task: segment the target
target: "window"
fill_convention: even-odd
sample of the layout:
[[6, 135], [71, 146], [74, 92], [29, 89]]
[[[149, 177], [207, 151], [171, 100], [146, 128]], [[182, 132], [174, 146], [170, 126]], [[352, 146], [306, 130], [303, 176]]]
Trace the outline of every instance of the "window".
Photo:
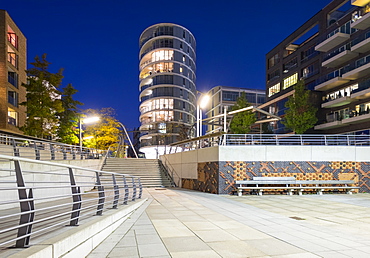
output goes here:
[[270, 68], [276, 65], [279, 61], [279, 54], [276, 54], [268, 60], [268, 68]]
[[332, 92], [326, 95], [323, 100], [325, 102], [337, 99], [342, 97], [346, 97], [351, 95], [353, 91], [358, 89], [359, 85], [357, 84], [355, 84], [350, 86], [339, 90], [334, 92]]
[[309, 48], [308, 49], [303, 51], [301, 54], [301, 61], [302, 63], [306, 61], [311, 59], [313, 57], [319, 54], [317, 53], [319, 52], [315, 51], [315, 46], [313, 46]]
[[10, 124], [14, 126], [15, 126], [19, 125], [17, 123], [18, 117], [18, 113], [14, 110], [10, 108], [8, 108], [8, 124]]
[[18, 88], [18, 74], [14, 72], [10, 71], [8, 71], [8, 82], [17, 88]]
[[319, 69], [319, 67], [318, 63], [315, 63], [311, 65], [306, 67], [303, 69], [302, 70], [302, 77], [304, 78], [308, 78], [318, 73]]
[[7, 59], [9, 63], [11, 63], [14, 67], [18, 68], [18, 56], [8, 45], [8, 54]]
[[277, 84], [276, 84], [269, 88], [268, 97], [270, 97], [275, 94], [279, 92], [280, 92], [280, 83], [279, 83]]
[[278, 69], [272, 72], [273, 73], [268, 74], [268, 81], [272, 81], [280, 77], [280, 70]]
[[286, 89], [294, 85], [298, 82], [298, 73], [296, 73], [291, 76], [285, 79], [284, 78], [283, 85], [283, 89]]
[[183, 69], [184, 68], [180, 67], [180, 73], [183, 73]]
[[18, 107], [18, 96], [17, 92], [13, 91], [8, 91], [8, 103], [16, 107]]
[[289, 70], [297, 66], [297, 57], [296, 57], [292, 59], [291, 60], [284, 64], [284, 73], [290, 72], [289, 71]]
[[161, 51], [157, 51], [153, 53], [152, 54], [152, 62], [163, 60], [173, 60], [173, 54], [174, 54], [173, 50], [159, 50]]
[[8, 26], [7, 39], [10, 44], [17, 49], [18, 47], [18, 37], [14, 31]]
[[185, 64], [186, 59], [184, 54], [183, 57], [183, 61]]

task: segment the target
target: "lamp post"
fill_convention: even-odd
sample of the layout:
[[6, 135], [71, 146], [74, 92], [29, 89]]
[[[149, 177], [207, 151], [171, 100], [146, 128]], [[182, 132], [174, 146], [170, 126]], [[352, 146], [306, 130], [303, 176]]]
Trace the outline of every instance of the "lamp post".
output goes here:
[[79, 122], [79, 142], [80, 150], [82, 150], [82, 145], [83, 141], [82, 134], [82, 124], [87, 124], [96, 122], [100, 120], [100, 118], [98, 117], [91, 117], [83, 119], [83, 122], [80, 117]]
[[199, 137], [202, 136], [202, 111], [207, 105], [210, 99], [210, 96], [199, 92], [201, 95], [198, 101], [197, 106], [197, 135], [195, 136]]
[[128, 140], [133, 150], [136, 157], [137, 159], [138, 157], [137, 153], [132, 143], [130, 138], [124, 125], [120, 122], [118, 122], [119, 124], [122, 128], [125, 133]]

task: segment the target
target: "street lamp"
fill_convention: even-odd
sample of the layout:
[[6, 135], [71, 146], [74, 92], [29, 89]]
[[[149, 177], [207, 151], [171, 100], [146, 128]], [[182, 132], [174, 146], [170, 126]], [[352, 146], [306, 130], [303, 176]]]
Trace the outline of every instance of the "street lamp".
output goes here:
[[198, 101], [197, 106], [197, 135], [195, 136], [199, 137], [202, 136], [202, 109], [204, 109], [207, 105], [210, 99], [210, 96], [206, 94], [201, 93], [201, 95]]
[[83, 143], [82, 134], [82, 124], [87, 124], [96, 122], [100, 120], [100, 117], [91, 117], [83, 119], [83, 122], [80, 117], [79, 122], [79, 142], [80, 150], [82, 150], [82, 141]]
[[[137, 153], [132, 143], [130, 138], [124, 125], [120, 122], [118, 122], [119, 124], [122, 128], [125, 133], [126, 136], [131, 146], [136, 157], [137, 159], [138, 157]], [[123, 141], [122, 142], [123, 144]]]

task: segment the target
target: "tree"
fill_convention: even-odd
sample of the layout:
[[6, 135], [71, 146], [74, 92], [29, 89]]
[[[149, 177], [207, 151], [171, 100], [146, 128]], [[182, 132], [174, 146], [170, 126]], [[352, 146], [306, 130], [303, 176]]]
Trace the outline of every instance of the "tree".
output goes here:
[[77, 144], [79, 141], [79, 132], [77, 128], [78, 126], [78, 122], [81, 116], [78, 111], [77, 106], [84, 104], [73, 99], [73, 95], [78, 92], [72, 85], [73, 84], [69, 84], [63, 88], [61, 100], [62, 102], [63, 111], [58, 114], [60, 123], [58, 130], [58, 136], [60, 141], [67, 144]]
[[[230, 132], [234, 134], [244, 134], [249, 133], [251, 129], [251, 125], [255, 123], [256, 122], [256, 118], [254, 113], [250, 110], [246, 110], [246, 111], [241, 112], [234, 114], [234, 115], [230, 124]], [[251, 106], [248, 102], [246, 98], [246, 93], [242, 92], [241, 96], [238, 97], [235, 105], [233, 106], [232, 107], [232, 111], [238, 110], [244, 108]]]
[[63, 77], [61, 68], [58, 73], [52, 73], [48, 71], [50, 63], [46, 59], [46, 54], [42, 54], [41, 60], [37, 55], [34, 62], [30, 64], [34, 66], [26, 71], [28, 76], [28, 83], [22, 83], [22, 86], [26, 88], [26, 101], [19, 104], [26, 107], [28, 115], [24, 126], [20, 128], [25, 134], [42, 138], [47, 138], [51, 139], [55, 137], [57, 128], [59, 124], [59, 119], [56, 114], [63, 111], [62, 103], [60, 97], [60, 92], [58, 89], [61, 83]]
[[[103, 108], [99, 110], [89, 109], [84, 111], [87, 117], [96, 116], [100, 117], [99, 122], [89, 125], [85, 125], [84, 136], [94, 136], [93, 140], [84, 142], [84, 146], [98, 149], [107, 150], [111, 146], [113, 146], [119, 142], [119, 136], [121, 131], [118, 129], [120, 126], [117, 119], [115, 117], [115, 110], [112, 108]], [[124, 137], [123, 135], [120, 137]]]
[[285, 107], [288, 108], [282, 121], [286, 128], [290, 129], [297, 134], [302, 134], [315, 125], [317, 121], [316, 115], [317, 109], [312, 104], [311, 100], [310, 91], [305, 89], [305, 85], [304, 80], [300, 80], [294, 87], [295, 91], [293, 95], [289, 97], [288, 101], [285, 103]]

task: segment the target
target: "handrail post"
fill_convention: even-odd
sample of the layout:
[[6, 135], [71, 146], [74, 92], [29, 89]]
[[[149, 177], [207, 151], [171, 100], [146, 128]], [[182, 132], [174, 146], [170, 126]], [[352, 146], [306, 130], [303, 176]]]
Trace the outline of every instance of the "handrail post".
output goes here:
[[69, 170], [69, 174], [71, 186], [72, 195], [73, 203], [71, 217], [70, 226], [76, 226], [78, 225], [79, 215], [80, 217], [81, 203], [82, 199], [81, 196], [80, 187], [76, 186], [76, 182], [74, 177], [73, 170], [72, 168], [68, 168]]
[[324, 136], [325, 146], [329, 145], [327, 143], [327, 138], [325, 134]]
[[139, 190], [139, 194], [138, 199], [141, 199], [143, 190], [141, 182], [140, 177], [138, 177]]
[[133, 176], [132, 179], [132, 189], [133, 187], [132, 201], [135, 201], [136, 197], [136, 186], [135, 181]]
[[127, 205], [128, 204], [129, 192], [128, 184], [127, 183], [126, 178], [123, 174], [124, 189], [124, 199], [123, 204]]
[[51, 160], [55, 160], [55, 152], [54, 147], [52, 143], [50, 143], [50, 148], [51, 156]]
[[276, 145], [279, 145], [279, 142], [278, 137], [275, 133], [275, 137]]
[[19, 157], [20, 156], [19, 149], [17, 149], [16, 143], [14, 138], [12, 138], [13, 151], [14, 155], [14, 156], [18, 156]]
[[114, 199], [112, 208], [114, 209], [118, 209], [117, 208], [119, 197], [119, 188], [116, 182], [115, 176], [116, 175], [112, 174], [112, 179], [114, 191]]
[[32, 228], [32, 224], [31, 224], [34, 220], [35, 213], [29, 211], [34, 211], [34, 204], [32, 188], [30, 188], [27, 196], [27, 192], [24, 181], [20, 165], [18, 160], [14, 160], [15, 170], [18, 189], [18, 193], [21, 212], [27, 214], [21, 214], [20, 218], [19, 225], [26, 224], [30, 224], [25, 226], [18, 228], [17, 238], [24, 236], [27, 236], [17, 240], [15, 246], [18, 247], [24, 247], [29, 244], [30, 236]]
[[66, 160], [67, 159], [67, 155], [66, 150], [64, 146], [62, 146], [63, 160]]
[[37, 146], [37, 142], [35, 140], [34, 143], [35, 154], [35, 158], [36, 160], [40, 160], [40, 152]]
[[105, 197], [104, 186], [102, 186], [99, 173], [97, 171], [96, 174], [96, 184], [98, 187], [98, 193], [99, 197], [98, 202], [97, 211], [96, 215], [102, 215], [105, 199]]
[[303, 143], [303, 139], [302, 135], [300, 135], [300, 138], [301, 146], [305, 145]]

